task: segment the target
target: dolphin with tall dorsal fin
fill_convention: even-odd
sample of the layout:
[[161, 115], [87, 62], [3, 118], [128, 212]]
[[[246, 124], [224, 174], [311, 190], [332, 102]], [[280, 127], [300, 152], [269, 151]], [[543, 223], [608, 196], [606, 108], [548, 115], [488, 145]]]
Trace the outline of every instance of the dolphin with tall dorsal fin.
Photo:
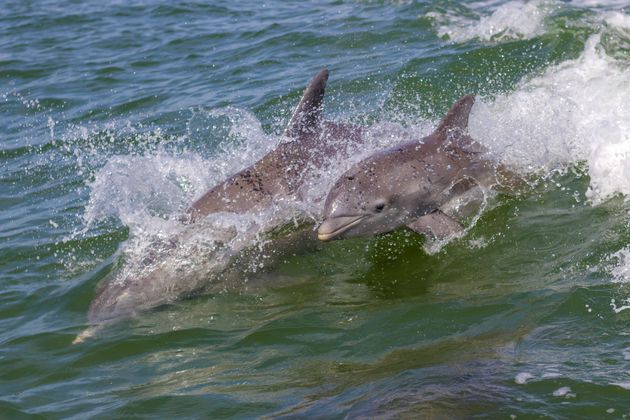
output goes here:
[[[284, 136], [288, 139], [248, 168], [243, 169], [209, 190], [189, 208], [184, 222], [193, 223], [212, 213], [226, 212], [243, 213], [264, 209], [282, 197], [298, 197], [305, 171], [323, 166], [329, 156], [343, 156], [351, 145], [361, 141], [361, 128], [352, 125], [325, 121], [323, 117], [323, 100], [329, 70], [323, 69], [315, 75], [305, 90], [284, 132]], [[114, 275], [107, 278], [100, 283], [88, 311], [88, 320], [92, 326], [77, 337], [74, 342], [78, 343], [90, 336], [101, 326], [195, 293], [200, 289], [200, 281], [207, 273], [193, 271], [184, 275], [166, 268], [153, 269], [149, 274], [134, 277], [120, 278]], [[289, 238], [282, 238], [269, 245], [280, 254], [286, 249], [296, 248]], [[168, 246], [177, 248], [186, 238], [172, 238]], [[303, 232], [298, 232], [295, 236], [304, 237]], [[153, 258], [149, 255], [146, 259], [153, 263]]]
[[464, 96], [455, 103], [431, 135], [376, 154], [361, 161], [352, 167], [337, 180], [327, 197], [324, 210], [324, 220], [318, 228], [318, 238], [323, 241], [359, 236], [366, 236], [384, 233], [406, 226], [419, 233], [426, 234], [442, 239], [463, 231], [463, 225], [442, 210], [452, 201], [478, 186], [499, 186], [513, 176], [504, 168], [484, 157], [483, 148], [466, 133], [470, 111], [474, 103], [474, 96]]
[[350, 144], [359, 141], [361, 137], [361, 128], [349, 125], [324, 121], [322, 116], [324, 94], [329, 72], [325, 68], [315, 75], [305, 90], [284, 132], [284, 136], [291, 140], [283, 143], [251, 166], [242, 170], [211, 189], [193, 203], [188, 212], [190, 220], [194, 221], [211, 213], [224, 212], [243, 212], [268, 205], [278, 196], [290, 196], [295, 195], [307, 166], [319, 167], [323, 162], [325, 157], [339, 152]]

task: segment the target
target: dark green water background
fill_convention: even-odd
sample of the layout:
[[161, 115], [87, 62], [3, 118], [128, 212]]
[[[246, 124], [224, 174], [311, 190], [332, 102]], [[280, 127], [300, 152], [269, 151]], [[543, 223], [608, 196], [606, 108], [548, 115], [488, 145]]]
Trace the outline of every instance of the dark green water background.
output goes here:
[[[364, 1], [272, 2], [213, 2], [5, 1], [0, 13], [0, 418], [204, 418], [277, 416], [334, 418], [409, 417], [621, 418], [630, 413], [630, 311], [614, 312], [611, 303], [621, 306], [630, 293], [617, 274], [623, 266], [622, 250], [630, 243], [629, 206], [621, 195], [593, 204], [584, 198], [589, 185], [588, 160], [566, 158], [568, 171], [548, 175], [530, 191], [518, 197], [499, 197], [466, 236], [427, 256], [420, 238], [404, 230], [378, 238], [338, 241], [290, 260], [265, 275], [265, 286], [252, 291], [232, 291], [187, 299], [118, 324], [80, 345], [70, 344], [86, 324], [86, 312], [98, 281], [112, 271], [127, 238], [140, 230], [121, 215], [144, 211], [146, 203], [119, 189], [121, 173], [111, 172], [113, 188], [100, 168], [136, 155], [159, 167], [165, 153], [180, 166], [215, 173], [213, 165], [243, 142], [257, 140], [242, 120], [211, 116], [213, 111], [230, 109], [252, 116], [266, 134], [276, 139], [309, 78], [323, 66], [332, 70], [325, 111], [328, 118], [356, 121], [436, 120], [459, 95], [470, 92], [490, 98], [516, 91], [521, 80], [542, 75], [547, 68], [581, 57], [588, 39], [606, 29], [601, 16], [612, 11], [628, 18], [623, 3], [597, 8], [586, 2], [512, 2], [515, 11], [531, 5], [542, 14], [539, 30], [510, 32], [511, 13], [498, 20], [509, 28], [492, 36], [444, 34], [440, 27], [464, 18], [472, 30], [504, 4], [495, 1], [468, 6], [452, 1], [410, 2]], [[172, 205], [170, 191], [159, 188], [139, 195], [159, 201], [152, 217], [169, 217], [185, 208], [199, 192], [181, 179], [182, 193]], [[602, 35], [607, 54], [627, 73], [630, 32], [624, 36]], [[132, 184], [152, 179], [151, 169], [129, 166], [124, 173]], [[101, 209], [112, 203], [99, 217], [85, 211], [98, 192]], [[610, 123], [627, 128], [629, 115], [616, 116]]]

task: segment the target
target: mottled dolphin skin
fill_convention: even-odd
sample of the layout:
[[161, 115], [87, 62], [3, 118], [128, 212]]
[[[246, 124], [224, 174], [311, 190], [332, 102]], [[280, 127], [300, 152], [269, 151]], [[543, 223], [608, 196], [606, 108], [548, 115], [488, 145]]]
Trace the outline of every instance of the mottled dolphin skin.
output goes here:
[[[183, 221], [191, 230], [204, 216], [220, 212], [243, 213], [261, 210], [284, 198], [299, 198], [299, 188], [302, 184], [304, 175], [309, 169], [322, 167], [329, 157], [343, 156], [349, 146], [361, 141], [361, 129], [355, 126], [324, 121], [322, 116], [323, 100], [328, 73], [324, 68], [311, 79], [284, 132], [285, 141], [253, 165], [235, 174], [211, 189], [193, 203]], [[168, 261], [156, 260], [149, 250], [147, 257], [147, 272], [134, 277], [129, 276], [121, 277], [120, 273], [116, 273], [101, 281], [88, 311], [88, 320], [91, 325], [97, 326], [113, 322], [199, 292], [205, 287], [209, 276], [216, 267], [208, 268], [201, 262], [185, 272], [173, 270]], [[294, 232], [286, 237], [274, 239], [265, 252], [280, 254], [284, 252], [294, 252], [297, 244], [301, 246], [310, 239], [317, 242], [309, 229], [307, 239], [303, 232]], [[186, 242], [186, 237], [176, 237], [159, 247], [176, 249]], [[80, 342], [94, 333], [95, 327], [78, 336], [74, 343]]]
[[211, 213], [222, 212], [242, 212], [270, 205], [275, 198], [295, 196], [298, 188], [302, 183], [304, 172], [307, 166], [320, 167], [326, 157], [342, 153], [345, 148], [361, 139], [361, 129], [354, 126], [324, 121], [322, 117], [323, 100], [325, 88], [329, 73], [325, 68], [316, 74], [305, 91], [284, 133], [289, 140], [284, 142], [253, 165], [237, 173], [211, 189], [195, 202], [188, 211], [190, 221], [195, 221]]
[[466, 133], [470, 111], [474, 103], [474, 96], [464, 96], [455, 103], [436, 129], [431, 135], [373, 155], [353, 166], [337, 180], [327, 197], [324, 210], [324, 220], [318, 229], [318, 238], [323, 241], [342, 238], [373, 235], [388, 232], [405, 225], [418, 233], [427, 234], [442, 239], [463, 230], [463, 226], [444, 211], [448, 203], [479, 186], [490, 186], [502, 184], [511, 176], [505, 169], [484, 158], [483, 148]]

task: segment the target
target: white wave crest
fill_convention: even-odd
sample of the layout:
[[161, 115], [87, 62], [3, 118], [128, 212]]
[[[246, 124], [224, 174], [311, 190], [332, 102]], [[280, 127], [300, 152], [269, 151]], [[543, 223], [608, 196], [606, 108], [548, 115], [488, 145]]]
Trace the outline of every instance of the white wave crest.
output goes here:
[[497, 42], [509, 39], [530, 39], [544, 32], [545, 26], [545, 18], [551, 14], [558, 6], [556, 1], [536, 0], [531, 2], [513, 1], [498, 5], [494, 2], [490, 3], [476, 3], [469, 5], [471, 8], [466, 15], [454, 11], [440, 12], [431, 12], [426, 15], [433, 21], [439, 36], [454, 42], [464, 42], [474, 39]]
[[481, 100], [473, 109], [470, 125], [470, 134], [488, 146], [507, 164], [524, 172], [539, 170], [547, 172], [578, 161], [586, 162], [591, 180], [587, 195], [595, 204], [617, 193], [630, 194], [630, 105], [627, 99], [630, 95], [630, 75], [625, 65], [607, 55], [602, 46], [600, 35], [594, 35], [587, 42], [583, 54], [577, 59], [564, 62], [550, 68], [540, 76], [522, 82], [513, 93], [498, 96], [495, 100]]

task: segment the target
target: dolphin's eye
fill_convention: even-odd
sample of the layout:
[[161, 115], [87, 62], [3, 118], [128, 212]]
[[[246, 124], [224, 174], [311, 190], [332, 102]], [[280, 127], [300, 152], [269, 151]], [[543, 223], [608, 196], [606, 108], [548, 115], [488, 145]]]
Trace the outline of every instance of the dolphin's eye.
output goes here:
[[377, 212], [381, 212], [385, 207], [385, 203], [380, 203], [375, 206], [375, 211]]

